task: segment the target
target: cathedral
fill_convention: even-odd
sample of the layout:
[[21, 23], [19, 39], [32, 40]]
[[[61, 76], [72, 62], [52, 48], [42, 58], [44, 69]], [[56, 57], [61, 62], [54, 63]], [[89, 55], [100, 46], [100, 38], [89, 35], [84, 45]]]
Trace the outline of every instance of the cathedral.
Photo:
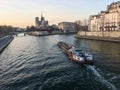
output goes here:
[[39, 17], [35, 17], [35, 24], [36, 28], [43, 29], [47, 29], [48, 27], [48, 21], [46, 21], [41, 12], [41, 20], [39, 20]]

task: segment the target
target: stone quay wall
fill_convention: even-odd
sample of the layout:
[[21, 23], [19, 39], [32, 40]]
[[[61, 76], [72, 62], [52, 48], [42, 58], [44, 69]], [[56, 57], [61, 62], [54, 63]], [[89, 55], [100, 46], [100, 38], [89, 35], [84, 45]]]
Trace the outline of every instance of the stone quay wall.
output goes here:
[[13, 36], [9, 35], [7, 36], [3, 36], [5, 37], [0, 38], [0, 53], [8, 46], [6, 45], [10, 45], [8, 44], [15, 38]]
[[110, 41], [120, 42], [120, 31], [103, 31], [93, 32], [89, 32], [79, 31], [76, 36], [78, 38], [91, 39], [99, 40]]

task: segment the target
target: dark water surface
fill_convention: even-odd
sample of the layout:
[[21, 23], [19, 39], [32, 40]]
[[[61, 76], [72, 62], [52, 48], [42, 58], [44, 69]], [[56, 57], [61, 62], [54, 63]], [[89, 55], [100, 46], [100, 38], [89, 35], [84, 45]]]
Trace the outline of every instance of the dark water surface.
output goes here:
[[[0, 90], [120, 90], [120, 45], [119, 43], [107, 42], [100, 41], [84, 40], [79, 40], [74, 38], [74, 35], [55, 35], [53, 36], [35, 37], [31, 36], [19, 37], [15, 37], [15, 38], [11, 43], [3, 52], [0, 56]], [[93, 53], [95, 61], [95, 65], [81, 65], [77, 63], [72, 62], [62, 50], [58, 48], [56, 44], [60, 41], [64, 41], [69, 43], [79, 48], [80, 47]]]

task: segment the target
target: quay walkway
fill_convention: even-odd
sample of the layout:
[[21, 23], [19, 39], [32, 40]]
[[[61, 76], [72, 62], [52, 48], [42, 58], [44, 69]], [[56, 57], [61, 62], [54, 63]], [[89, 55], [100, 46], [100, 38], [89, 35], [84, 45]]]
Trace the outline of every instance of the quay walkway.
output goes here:
[[7, 36], [3, 36], [5, 37], [0, 38], [0, 53], [8, 46], [6, 45], [10, 45], [8, 44], [15, 38], [13, 36], [9, 35]]
[[120, 43], [120, 38], [115, 38], [109, 37], [105, 37], [93, 36], [87, 36], [83, 35], [85, 36], [76, 35], [75, 38], [82, 39], [97, 40], [102, 41], [117, 42]]

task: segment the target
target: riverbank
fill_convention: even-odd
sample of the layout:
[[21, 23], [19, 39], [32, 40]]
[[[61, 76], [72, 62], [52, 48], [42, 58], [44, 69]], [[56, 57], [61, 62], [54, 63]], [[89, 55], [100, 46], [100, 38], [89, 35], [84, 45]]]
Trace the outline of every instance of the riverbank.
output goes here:
[[120, 42], [120, 32], [118, 31], [114, 31], [110, 32], [78, 32], [76, 36], [74, 37], [84, 39], [96, 40], [107, 41], [116, 42]]
[[2, 53], [2, 52], [9, 44], [14, 38], [13, 36], [9, 35], [7, 36], [3, 36], [5, 37], [0, 38], [0, 53]]
[[56, 35], [69, 34], [76, 34], [76, 32], [67, 32], [55, 31], [50, 32], [44, 31], [35, 31], [33, 32], [29, 32], [28, 35], [35, 36], [45, 36]]

